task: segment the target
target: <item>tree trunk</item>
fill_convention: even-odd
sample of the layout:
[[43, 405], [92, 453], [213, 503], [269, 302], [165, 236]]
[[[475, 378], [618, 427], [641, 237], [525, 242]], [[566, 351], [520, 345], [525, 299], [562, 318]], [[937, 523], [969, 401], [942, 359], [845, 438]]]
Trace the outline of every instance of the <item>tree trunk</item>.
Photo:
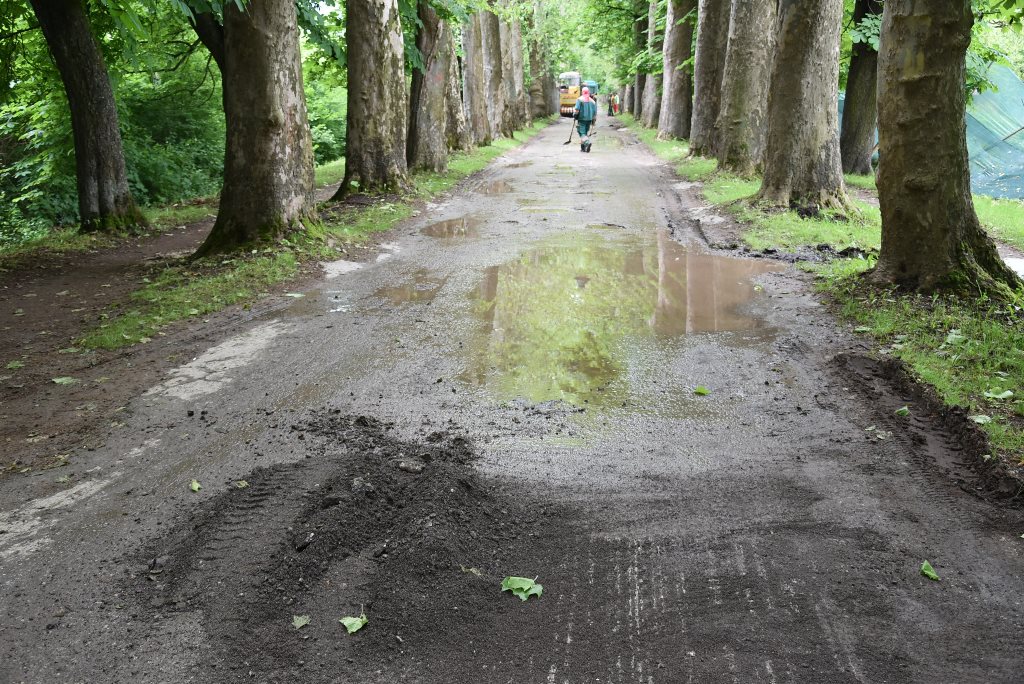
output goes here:
[[506, 89], [503, 81], [500, 19], [491, 12], [480, 13], [484, 80], [486, 91], [486, 102], [488, 122], [492, 139], [500, 137], [511, 137], [514, 129], [510, 127], [506, 111]]
[[668, 0], [663, 54], [662, 95], [658, 138], [663, 139], [684, 139], [689, 137], [690, 131], [692, 96], [692, 81], [690, 68], [678, 68], [690, 58], [693, 34], [693, 24], [689, 21], [681, 25], [676, 24], [696, 8], [698, 0]]
[[[844, 173], [867, 174], [872, 172], [871, 158], [874, 147], [877, 115], [876, 102], [876, 90], [878, 54], [868, 43], [855, 43], [852, 49], [841, 128], [840, 143], [842, 162]], [[856, 0], [853, 17], [854, 25], [859, 24], [867, 15], [879, 15], [883, 12], [881, 0]]]
[[731, 5], [729, 0], [699, 0], [697, 39], [694, 66], [694, 85], [693, 108], [690, 136], [690, 149], [693, 156], [712, 156], [716, 148], [716, 126], [720, 108], [720, 97], [727, 45]]
[[[642, 124], [648, 128], [658, 128], [661, 103], [661, 94], [662, 74], [649, 74], [645, 80], [642, 110]], [[662, 38], [657, 29], [658, 7], [658, 0], [651, 0], [649, 4], [647, 35], [647, 48], [651, 55], [660, 55], [662, 51]]]
[[474, 143], [478, 145], [489, 145], [493, 138], [488, 112], [487, 97], [481, 29], [482, 14], [471, 14], [463, 28], [462, 38], [463, 48], [464, 95], [469, 123]]
[[882, 242], [878, 265], [870, 278], [879, 283], [894, 283], [912, 290], [982, 291], [1005, 294], [1020, 284], [1014, 273], [1000, 260], [993, 243], [980, 226], [972, 201], [965, 124], [965, 56], [971, 37], [973, 19], [969, 0], [923, 3], [913, 0], [885, 0], [879, 66], [878, 119], [880, 139], [879, 196], [882, 218]]
[[[529, 32], [532, 37], [529, 43], [529, 59], [531, 78], [531, 82], [529, 90], [529, 104], [532, 118], [537, 119], [545, 118], [550, 115], [549, 106], [550, 98], [546, 91], [550, 71], [547, 65], [546, 52], [536, 29]], [[540, 5], [538, 1], [535, 5], [534, 27], [536, 25], [537, 17], [540, 13]]]
[[32, 6], [63, 83], [70, 111], [74, 143], [79, 211], [82, 231], [105, 231], [137, 225], [146, 225], [146, 220], [136, 206], [128, 184], [124, 154], [115, 99], [102, 54], [94, 38], [82, 0], [31, 0]]
[[628, 113], [632, 112], [634, 101], [633, 94], [635, 89], [634, 85], [631, 84], [624, 87], [624, 94], [621, 103], [621, 111]]
[[773, 68], [768, 110], [768, 127], [764, 175], [758, 198], [769, 204], [788, 207], [801, 207], [814, 211], [825, 209], [845, 210], [848, 204], [843, 181], [839, 147], [837, 110], [840, 40], [842, 25], [843, 0], [791, 0], [780, 4], [778, 44]]
[[513, 132], [523, 128], [522, 113], [518, 103], [518, 96], [516, 89], [514, 50], [514, 40], [511, 26], [499, 17], [499, 42], [501, 50], [501, 84], [503, 91], [504, 106], [503, 111], [503, 128], [511, 138]]
[[249, 4], [243, 12], [233, 5], [225, 6], [223, 33], [223, 100], [227, 132], [225, 154], [224, 179], [217, 218], [212, 230], [197, 252], [200, 256], [273, 241], [315, 215], [313, 152], [303, 87], [298, 25], [294, 2], [287, 0], [258, 0]]
[[409, 122], [406, 160], [410, 170], [421, 169], [442, 172], [447, 169], [448, 146], [447, 141], [447, 127], [448, 111], [445, 99], [452, 57], [450, 30], [426, 0], [419, 0], [417, 11], [420, 25], [416, 38], [416, 46], [422, 56], [424, 69], [413, 69], [410, 89]]
[[523, 58], [523, 46], [521, 22], [517, 19], [511, 25], [513, 80], [516, 97], [517, 118], [523, 126], [527, 125], [531, 118], [529, 97], [525, 85], [525, 68]]
[[766, 120], [772, 63], [775, 48], [776, 0], [732, 0], [732, 6], [727, 54], [723, 72], [720, 109], [717, 127], [717, 156], [720, 169], [742, 176], [753, 176], [759, 169], [764, 152], [766, 136]]
[[342, 199], [351, 192], [385, 192], [403, 190], [408, 184], [406, 156], [406, 132], [408, 104], [404, 67], [404, 42], [397, 0], [346, 0], [348, 84], [346, 163], [344, 180], [332, 200]]
[[449, 69], [445, 85], [446, 122], [445, 127], [447, 147], [449, 151], [463, 150], [469, 150], [473, 148], [473, 137], [468, 124], [463, 98], [461, 70], [456, 53], [454, 36], [450, 26], [446, 25], [449, 59]]
[[[637, 53], [647, 49], [647, 44], [644, 19], [648, 16], [647, 11], [650, 5], [644, 0], [634, 0], [634, 46]], [[629, 111], [639, 124], [641, 120], [643, 99], [647, 75], [642, 71], [638, 71], [634, 78], [634, 90], [631, 102], [632, 106]]]

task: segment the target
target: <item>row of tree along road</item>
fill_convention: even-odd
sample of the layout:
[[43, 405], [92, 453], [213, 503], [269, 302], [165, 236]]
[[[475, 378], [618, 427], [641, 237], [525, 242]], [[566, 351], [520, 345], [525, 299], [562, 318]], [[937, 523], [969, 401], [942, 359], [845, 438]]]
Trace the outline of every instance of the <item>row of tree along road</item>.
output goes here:
[[[341, 200], [351, 193], [400, 192], [408, 187], [410, 170], [446, 170], [450, 152], [487, 144], [524, 127], [534, 118], [550, 116], [557, 107], [557, 90], [541, 35], [533, 26], [540, 7], [526, 3], [476, 6], [420, 0], [412, 5], [416, 50], [406, 45], [399, 0], [347, 0], [344, 7], [345, 41], [334, 48], [346, 58], [348, 90], [345, 178], [332, 200]], [[313, 148], [303, 87], [300, 25], [303, 14], [324, 9], [292, 0], [258, 0], [218, 2], [183, 0], [179, 4], [222, 74], [226, 140], [223, 183], [217, 220], [198, 254], [221, 252], [274, 239], [316, 218]], [[30, 0], [65, 87], [74, 135], [80, 220], [83, 230], [109, 230], [145, 223], [129, 188], [114, 93], [84, 0]], [[406, 69], [409, 53], [417, 55], [410, 82]]]
[[[885, 1], [855, 0], [853, 24], [882, 16], [877, 52], [865, 41], [854, 45], [848, 78], [844, 122], [840, 133], [837, 108], [844, 0], [636, 0], [632, 5], [635, 49], [649, 52], [648, 64], [662, 56], [662, 74], [647, 74], [637, 68], [634, 82], [619, 91], [626, 110], [665, 138], [688, 138], [693, 155], [717, 158], [719, 169], [740, 176], [762, 175], [762, 183], [756, 201], [763, 206], [793, 208], [812, 213], [830, 209], [838, 215], [851, 211], [842, 172], [870, 173], [877, 113], [879, 166], [877, 182], [883, 223], [882, 247], [872, 279], [920, 290], [955, 289], [1006, 293], [1020, 285], [1016, 276], [998, 257], [995, 246], [982, 229], [973, 208], [965, 135], [965, 60], [976, 16], [1007, 23], [1020, 22], [1024, 1], [951, 0], [947, 2]], [[692, 74], [687, 68], [695, 23], [696, 37]], [[659, 19], [659, 4], [666, 4], [664, 22]]]

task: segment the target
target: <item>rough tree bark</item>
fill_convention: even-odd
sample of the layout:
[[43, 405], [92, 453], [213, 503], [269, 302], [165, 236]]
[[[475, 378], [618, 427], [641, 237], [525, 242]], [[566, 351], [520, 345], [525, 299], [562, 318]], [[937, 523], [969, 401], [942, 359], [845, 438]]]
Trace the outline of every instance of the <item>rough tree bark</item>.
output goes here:
[[544, 46], [537, 29], [538, 21], [541, 16], [540, 1], [535, 2], [533, 16], [527, 18], [529, 30], [527, 35], [530, 36], [528, 50], [531, 80], [529, 91], [529, 105], [532, 118], [538, 119], [550, 116], [549, 106], [550, 98], [546, 92], [550, 69], [548, 68]]
[[468, 120], [474, 143], [478, 145], [489, 145], [493, 139], [488, 110], [481, 28], [481, 14], [472, 14], [463, 27], [462, 41], [463, 47], [464, 96], [468, 115]]
[[506, 113], [506, 87], [503, 80], [500, 19], [491, 12], [480, 13], [480, 20], [484, 78], [488, 121], [492, 139], [500, 137], [511, 137], [514, 130]]
[[731, 5], [730, 0], [699, 0], [697, 38], [694, 67], [694, 91], [690, 138], [690, 153], [695, 156], [712, 156], [716, 148], [716, 126], [720, 108], [720, 96], [727, 44]]
[[[661, 107], [661, 98], [662, 74], [649, 74], [645, 80], [641, 119], [641, 123], [648, 128], [657, 128], [659, 124], [659, 119]], [[658, 0], [651, 0], [649, 4], [647, 31], [647, 48], [651, 55], [661, 55], [663, 47], [663, 37], [657, 30], [658, 7]]]
[[681, 25], [676, 24], [696, 8], [698, 0], [668, 0], [663, 55], [662, 96], [658, 126], [660, 139], [686, 139], [690, 133], [692, 97], [692, 81], [690, 68], [677, 68], [690, 58], [693, 34], [693, 24], [689, 21]]
[[628, 113], [633, 112], [634, 99], [633, 95], [635, 90], [635, 86], [631, 84], [624, 87], [624, 94], [621, 100], [620, 111]]
[[[876, 89], [878, 54], [868, 43], [855, 43], [853, 47], [847, 82], [843, 116], [841, 124], [840, 144], [843, 169], [845, 173], [866, 174], [872, 173], [871, 159], [874, 146], [877, 115]], [[880, 15], [882, 11], [882, 0], [856, 0], [853, 19], [856, 25], [869, 15]]]
[[346, 0], [348, 83], [346, 162], [344, 181], [331, 200], [342, 199], [351, 192], [394, 191], [404, 189], [408, 183], [406, 156], [406, 132], [408, 104], [404, 68], [404, 42], [397, 0]]
[[114, 95], [102, 54], [94, 38], [82, 0], [31, 0], [32, 6], [62, 80], [70, 109], [75, 152], [78, 204], [82, 231], [104, 231], [146, 224], [146, 220], [136, 206], [128, 184], [123, 147]]
[[450, 55], [449, 64], [449, 69], [445, 85], [445, 93], [446, 117], [445, 132], [448, 151], [469, 150], [473, 148], [473, 136], [468, 123], [463, 99], [462, 78], [459, 60], [456, 54], [454, 35], [449, 25], [447, 33], [448, 49]]
[[763, 181], [758, 196], [759, 201], [776, 206], [801, 207], [813, 211], [824, 209], [846, 210], [848, 204], [843, 179], [839, 149], [837, 108], [840, 41], [842, 25], [843, 0], [787, 0], [780, 4], [778, 43], [773, 67], [767, 119], [768, 128]]
[[522, 113], [518, 100], [518, 94], [516, 90], [514, 49], [514, 39], [511, 25], [499, 17], [499, 41], [501, 49], [501, 64], [502, 74], [501, 85], [503, 89], [504, 100], [503, 119], [503, 129], [511, 132], [523, 128]]
[[880, 283], [894, 283], [912, 290], [982, 291], [1004, 295], [1021, 284], [1015, 275], [1001, 260], [992, 241], [981, 228], [972, 202], [965, 124], [965, 54], [970, 41], [973, 18], [969, 0], [922, 3], [918, 0], [885, 0], [879, 63], [878, 121], [880, 138], [879, 195], [882, 218], [882, 243], [878, 263], [870, 279]]
[[732, 0], [728, 46], [722, 80], [720, 110], [717, 125], [717, 155], [719, 168], [741, 176], [750, 176], [758, 172], [764, 151], [766, 131], [765, 123], [771, 75], [771, 66], [775, 48], [776, 0]]
[[448, 110], [446, 100], [447, 85], [451, 64], [454, 59], [450, 29], [426, 0], [419, 0], [417, 12], [420, 25], [416, 38], [416, 46], [423, 58], [423, 69], [413, 69], [409, 100], [409, 122], [406, 155], [409, 170], [420, 169], [442, 172], [447, 169], [448, 148], [447, 141], [447, 128]]
[[225, 154], [224, 179], [217, 218], [209, 235], [197, 252], [197, 256], [233, 250], [254, 244], [273, 241], [315, 215], [313, 152], [303, 87], [298, 25], [295, 4], [287, 0], [255, 0], [242, 11], [232, 4], [225, 6], [223, 31], [219, 41], [223, 49], [223, 100], [227, 132]]

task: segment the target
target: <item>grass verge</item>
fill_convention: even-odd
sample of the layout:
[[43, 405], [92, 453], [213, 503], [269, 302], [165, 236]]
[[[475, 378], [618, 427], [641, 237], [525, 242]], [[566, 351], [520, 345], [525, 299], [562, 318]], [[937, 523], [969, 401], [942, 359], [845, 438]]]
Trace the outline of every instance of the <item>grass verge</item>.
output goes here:
[[[248, 303], [267, 293], [270, 288], [295, 277], [305, 262], [343, 257], [349, 246], [364, 240], [373, 233], [386, 231], [413, 214], [415, 203], [450, 189], [462, 179], [483, 168], [499, 155], [520, 145], [538, 133], [549, 121], [539, 121], [530, 127], [516, 133], [513, 139], [502, 139], [489, 146], [451, 156], [447, 173], [417, 173], [412, 178], [412, 190], [407, 196], [379, 202], [366, 207], [347, 206], [324, 212], [320, 222], [270, 248], [232, 257], [218, 257], [185, 263], [179, 262], [156, 266], [143, 280], [126, 303], [111, 309], [100, 324], [83, 335], [77, 345], [91, 349], [114, 349], [134, 344], [148, 342], [170, 323], [211, 313], [233, 304]], [[337, 174], [339, 165], [335, 164], [330, 173]]]
[[[853, 200], [857, 212], [845, 219], [827, 215], [805, 219], [790, 211], [765, 212], [741, 200], [754, 194], [760, 185], [758, 179], [740, 179], [714, 171], [714, 160], [689, 159], [685, 142], [664, 143], [654, 140], [656, 132], [640, 127], [631, 117], [620, 117], [657, 155], [676, 166], [677, 173], [686, 179], [703, 181], [703, 198], [731, 213], [745, 228], [742, 239], [750, 248], [789, 251], [826, 244], [837, 250], [855, 246], [870, 253], [867, 258], [838, 259], [826, 264], [801, 264], [804, 269], [816, 273], [818, 290], [831, 302], [841, 317], [856, 324], [856, 332], [873, 336], [883, 353], [901, 359], [921, 381], [932, 386], [947, 405], [963, 406], [989, 437], [995, 456], [1016, 467], [1024, 465], [1024, 315], [1019, 308], [984, 301], [965, 301], [950, 297], [929, 297], [867, 287], [859, 276], [875, 263], [872, 255], [880, 246], [881, 218], [878, 208], [867, 202]], [[1024, 202], [974, 196], [979, 219], [996, 238], [1024, 249]], [[874, 176], [846, 176], [849, 186], [875, 191]]]

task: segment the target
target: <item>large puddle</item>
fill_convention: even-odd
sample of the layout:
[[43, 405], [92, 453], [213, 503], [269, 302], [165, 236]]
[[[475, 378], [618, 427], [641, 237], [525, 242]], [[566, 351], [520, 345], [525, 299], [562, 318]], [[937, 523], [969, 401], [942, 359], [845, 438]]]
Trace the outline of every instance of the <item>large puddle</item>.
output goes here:
[[[783, 267], [769, 262], [716, 256], [689, 251], [664, 233], [645, 238], [596, 231], [555, 238], [512, 262], [488, 269], [473, 295], [473, 311], [480, 322], [469, 346], [469, 366], [462, 380], [485, 388], [500, 401], [520, 397], [536, 402], [560, 399], [578, 405], [621, 405], [633, 398], [629, 378], [638, 379], [638, 365], [657, 374], [658, 357], [671, 358], [674, 339], [693, 334], [730, 333], [742, 344], [743, 332], [766, 328], [764, 322], [748, 313], [746, 305], [761, 295], [751, 278]], [[692, 401], [692, 387], [679, 388], [680, 396]]]
[[425, 235], [436, 238], [451, 240], [463, 238], [474, 238], [479, 236], [479, 226], [483, 223], [479, 217], [461, 217], [431, 224], [423, 228], [421, 232]]
[[398, 285], [383, 287], [374, 292], [375, 296], [388, 301], [391, 305], [399, 305], [411, 303], [431, 303], [446, 282], [446, 278], [439, 278], [431, 275], [428, 271], [419, 270], [408, 281]]

